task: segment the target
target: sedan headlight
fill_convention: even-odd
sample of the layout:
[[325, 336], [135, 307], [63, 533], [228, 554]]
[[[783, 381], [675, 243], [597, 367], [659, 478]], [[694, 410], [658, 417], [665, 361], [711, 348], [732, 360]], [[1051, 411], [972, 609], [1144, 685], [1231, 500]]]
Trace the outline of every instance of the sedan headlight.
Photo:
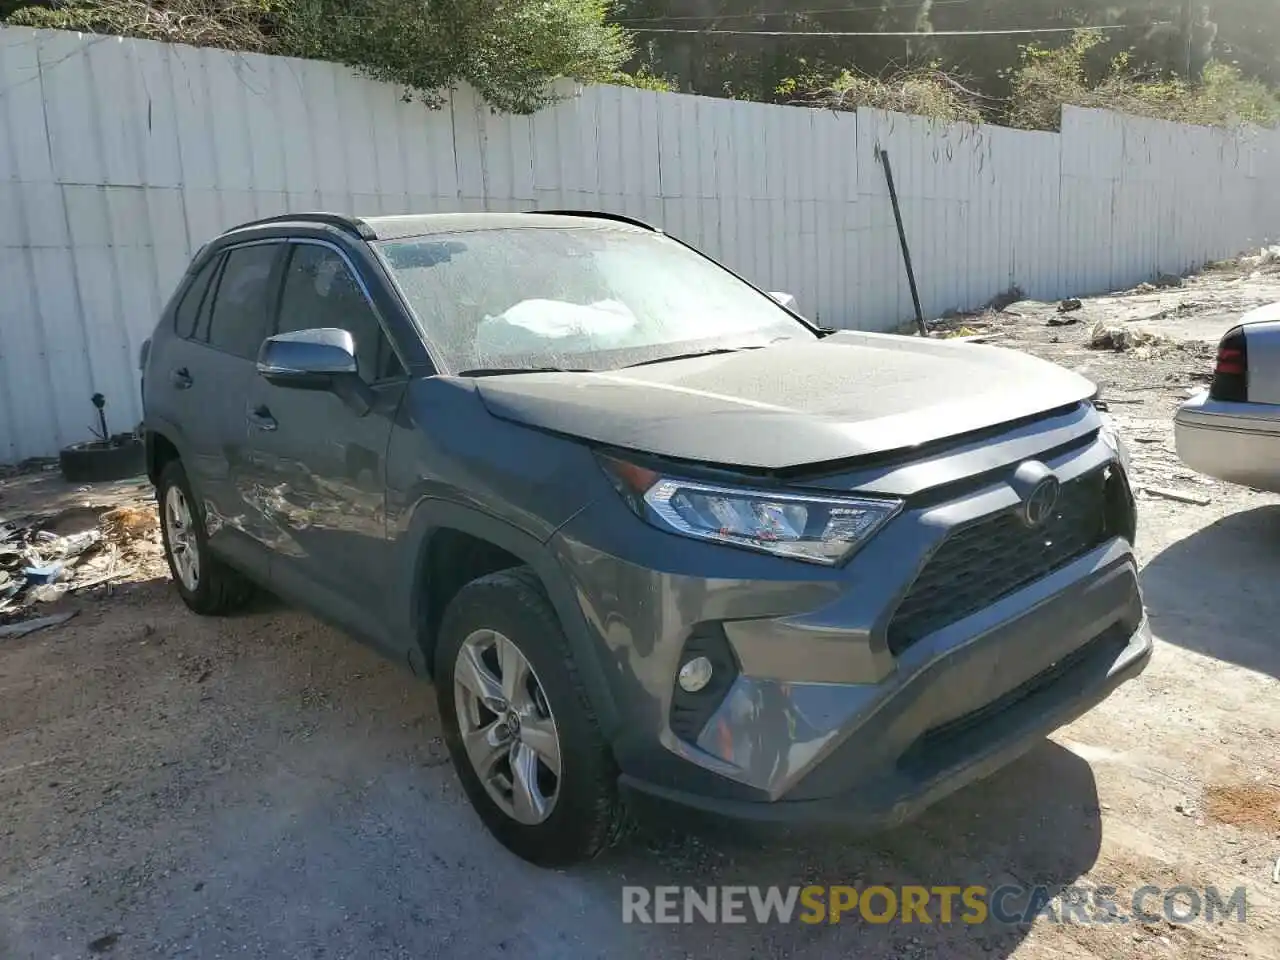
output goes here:
[[635, 513], [658, 528], [687, 536], [746, 548], [809, 562], [833, 566], [849, 557], [903, 507], [900, 500], [829, 497], [772, 490], [753, 490], [667, 476], [623, 460], [601, 456], [600, 461], [615, 487]]

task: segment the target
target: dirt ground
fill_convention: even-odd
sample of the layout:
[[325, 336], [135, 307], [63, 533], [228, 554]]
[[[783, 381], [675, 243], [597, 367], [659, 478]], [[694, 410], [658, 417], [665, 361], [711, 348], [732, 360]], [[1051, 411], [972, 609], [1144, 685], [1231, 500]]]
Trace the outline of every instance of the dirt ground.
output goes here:
[[[1243, 310], [1280, 297], [1280, 275], [1221, 270], [1174, 288], [1085, 301], [1073, 315], [1030, 302], [958, 322], [1083, 371], [1101, 383], [1133, 452], [1137, 485], [1201, 497], [1204, 505], [1142, 495], [1138, 550], [1158, 649], [1148, 672], [1013, 766], [943, 802], [915, 824], [867, 841], [833, 832], [777, 835], [653, 816], [622, 848], [583, 868], [553, 874], [514, 860], [483, 832], [448, 765], [431, 688], [309, 617], [265, 598], [244, 615], [202, 620], [181, 607], [153, 546], [132, 546], [121, 578], [43, 606], [36, 613], [75, 610], [73, 620], [0, 644], [0, 958], [153, 957], [372, 958], [479, 957], [1011, 957], [1019, 960], [1280, 957], [1280, 711], [1279, 498], [1199, 478], [1175, 460], [1170, 421], [1174, 406], [1211, 366], [1211, 344]], [[998, 925], [622, 925], [622, 885], [805, 884], [1043, 885], [1052, 894], [1071, 886], [1115, 886], [1121, 905], [1142, 885], [1247, 888], [1247, 922]], [[0, 514], [145, 497], [136, 485], [73, 490], [38, 472], [0, 480]], [[1120, 353], [1086, 346], [1098, 318], [1173, 338]]]

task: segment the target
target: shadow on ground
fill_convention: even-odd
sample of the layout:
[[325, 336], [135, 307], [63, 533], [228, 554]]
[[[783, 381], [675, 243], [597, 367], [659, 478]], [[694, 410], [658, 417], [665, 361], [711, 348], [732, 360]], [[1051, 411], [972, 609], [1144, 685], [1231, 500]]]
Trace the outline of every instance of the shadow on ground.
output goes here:
[[485, 832], [450, 768], [430, 687], [359, 645], [263, 594], [250, 612], [228, 618], [197, 618], [183, 610], [172, 585], [160, 579], [120, 589], [109, 603], [74, 600], [81, 613], [62, 628], [0, 647], [0, 793], [0, 957], [85, 956], [109, 940], [113, 957], [395, 958], [520, 956], [526, 960], [615, 957], [772, 958], [814, 960], [1009, 957], [1025, 943], [1029, 923], [942, 924], [935, 905], [931, 924], [869, 923], [849, 914], [840, 923], [623, 925], [623, 886], [918, 886], [1041, 886], [1050, 897], [1091, 869], [1100, 854], [1101, 829], [1096, 786], [1088, 763], [1049, 741], [994, 776], [945, 800], [909, 826], [867, 839], [839, 830], [777, 832], [672, 814], [591, 864], [565, 871], [540, 870], [516, 859]]
[[1144, 595], [1154, 633], [1163, 640], [1185, 648], [1280, 678], [1280, 641], [1275, 640], [1275, 627], [1280, 621], [1280, 505], [1269, 505], [1227, 516], [1168, 547], [1147, 564], [1142, 575]]
[[[870, 838], [833, 829], [790, 831], [704, 819], [674, 812], [665, 824], [649, 813], [635, 840], [590, 871], [595, 883], [615, 884], [621, 914], [622, 886], [765, 886], [848, 885], [863, 889], [877, 884], [899, 890], [907, 885], [1039, 889], [1045, 898], [1059, 895], [1095, 864], [1101, 844], [1101, 822], [1094, 778], [1087, 762], [1048, 740], [1005, 770], [947, 799], [910, 825]], [[728, 950], [754, 945], [742, 956], [1004, 957], [1011, 954], [1029, 933], [1029, 922], [941, 923], [936, 898], [930, 907], [930, 924], [898, 922], [869, 923], [850, 914], [838, 924], [772, 923], [713, 927], [702, 922], [665, 928], [665, 940], [672, 955], [695, 954], [712, 943]], [[1022, 913], [1030, 893], [1011, 897], [1004, 903], [1011, 913]]]

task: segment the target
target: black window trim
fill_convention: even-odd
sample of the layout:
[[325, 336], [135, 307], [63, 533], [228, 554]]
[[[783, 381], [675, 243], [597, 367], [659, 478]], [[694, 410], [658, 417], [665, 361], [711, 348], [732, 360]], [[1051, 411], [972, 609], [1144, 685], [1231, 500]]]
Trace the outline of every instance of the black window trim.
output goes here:
[[[195, 335], [205, 303], [220, 278], [221, 267], [225, 258], [222, 251], [217, 251], [200, 264], [198, 268], [191, 273], [191, 279], [173, 310], [172, 324], [174, 333], [181, 339], [193, 342], [201, 342]], [[188, 299], [196, 293], [196, 287], [206, 268], [210, 269], [210, 274], [199, 293], [199, 300], [195, 308], [195, 316], [190, 336], [184, 335], [178, 328], [180, 315]]]
[[[284, 244], [318, 246], [332, 251], [337, 254], [351, 274], [393, 354], [399, 362], [400, 372], [392, 376], [378, 377], [368, 382], [370, 387], [403, 382], [409, 379], [409, 365], [383, 317], [376, 305], [365, 279], [346, 252], [339, 245], [320, 238], [292, 236], [283, 239]], [[283, 261], [270, 315], [269, 328], [274, 336], [278, 331], [287, 271], [293, 254], [289, 250], [289, 258]]]
[[[226, 250], [219, 250], [213, 258], [213, 274], [202, 298], [191, 335], [188, 339], [192, 342], [200, 344], [221, 353], [226, 352], [210, 343], [211, 323], [213, 311], [228, 258]], [[198, 335], [203, 321], [204, 323], [204, 334], [203, 339]]]
[[[399, 303], [409, 323], [425, 350], [429, 376], [440, 376], [446, 369], [443, 356], [438, 355], [425, 327], [405, 292], [395, 271], [382, 248], [387, 243], [401, 241], [380, 241], [376, 243], [370, 243], [369, 247], [377, 263], [380, 267], [393, 296]], [[421, 239], [417, 237], [410, 239]]]
[[[196, 343], [222, 354], [245, 362], [256, 363], [256, 358], [246, 358], [211, 343], [212, 317], [213, 311], [216, 307], [217, 296], [230, 255], [235, 250], [256, 246], [275, 245], [281, 248], [275, 255], [278, 259], [272, 266], [272, 272], [268, 279], [268, 287], [274, 278], [277, 292], [280, 286], [281, 275], [279, 258], [286, 247], [287, 238], [273, 237], [245, 241], [221, 246], [214, 251], [210, 258], [219, 261], [215, 264], [214, 273], [202, 299], [197, 317], [196, 329], [198, 329], [200, 317], [207, 305], [209, 309], [209, 326], [204, 339], [194, 336], [183, 338], [189, 342]], [[268, 311], [267, 328], [273, 327], [275, 321]], [[273, 296], [269, 288], [268, 293], [268, 310]], [[207, 302], [211, 293], [213, 297], [213, 303]], [[278, 299], [278, 292], [274, 297]]]

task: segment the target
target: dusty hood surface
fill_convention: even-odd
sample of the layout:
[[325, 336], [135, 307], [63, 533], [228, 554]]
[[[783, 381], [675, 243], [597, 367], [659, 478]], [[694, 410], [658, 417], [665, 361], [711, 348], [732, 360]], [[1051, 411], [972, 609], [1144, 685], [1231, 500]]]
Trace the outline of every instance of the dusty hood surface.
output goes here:
[[1087, 399], [1095, 389], [1088, 380], [1061, 367], [1018, 352], [991, 347], [890, 335], [842, 332], [821, 340], [786, 342], [762, 349], [669, 362], [604, 373], [546, 373], [493, 376], [476, 381], [480, 396], [493, 416], [628, 449], [702, 462], [768, 469], [781, 469], [896, 450], [995, 425]]

